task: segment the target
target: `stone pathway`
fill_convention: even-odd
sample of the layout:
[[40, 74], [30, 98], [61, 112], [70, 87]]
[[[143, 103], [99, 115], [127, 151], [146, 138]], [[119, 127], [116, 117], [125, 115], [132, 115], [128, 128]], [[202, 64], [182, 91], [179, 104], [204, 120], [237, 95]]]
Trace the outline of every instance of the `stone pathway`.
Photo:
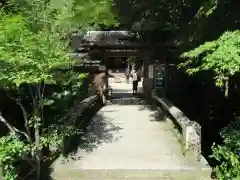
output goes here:
[[[88, 131], [83, 138], [78, 150], [74, 155], [74, 159], [68, 158], [59, 158], [52, 166], [56, 170], [52, 175], [58, 179], [68, 179], [67, 177], [78, 179], [125, 179], [146, 179], [146, 180], [163, 178], [166, 179], [178, 179], [183, 174], [169, 174], [169, 172], [192, 171], [191, 179], [200, 179], [202, 178], [201, 170], [205, 168], [209, 168], [201, 163], [191, 162], [183, 156], [179, 142], [175, 136], [171, 125], [164, 114], [158, 112], [147, 105], [142, 101], [133, 98], [117, 99], [114, 103], [105, 106], [98, 112], [88, 128]], [[184, 176], [182, 179], [186, 180], [188, 176]], [[157, 172], [148, 173], [149, 170]], [[164, 171], [164, 175], [160, 174]], [[124, 104], [124, 101], [129, 102]]]

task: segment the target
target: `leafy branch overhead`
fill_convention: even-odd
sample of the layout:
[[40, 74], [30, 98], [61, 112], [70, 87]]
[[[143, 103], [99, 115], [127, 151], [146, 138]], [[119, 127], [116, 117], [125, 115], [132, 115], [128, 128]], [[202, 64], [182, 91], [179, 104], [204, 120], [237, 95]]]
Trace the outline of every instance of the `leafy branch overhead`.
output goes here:
[[[61, 42], [57, 36], [50, 34], [46, 31], [40, 31], [37, 33], [33, 33], [26, 28], [26, 24], [23, 18], [19, 16], [14, 16], [6, 19], [2, 19], [0, 22], [0, 47], [1, 51], [0, 58], [0, 62], [3, 68], [0, 71], [0, 81], [8, 83], [10, 85], [14, 85], [18, 86], [23, 83], [32, 83], [36, 84], [45, 81], [53, 81], [51, 74], [51, 70], [55, 67], [66, 65], [71, 65], [71, 60], [66, 53], [66, 48], [65, 44]], [[7, 85], [2, 83], [1, 83], [1, 85]]]
[[27, 0], [21, 2], [17, 0], [10, 1], [12, 6], [19, 8], [19, 15], [14, 14], [10, 15], [4, 13], [0, 15], [0, 61], [1, 65], [0, 74], [0, 81], [3, 82], [18, 86], [23, 83], [38, 83], [43, 81], [47, 82], [53, 80], [51, 73], [52, 69], [59, 66], [71, 66], [73, 62], [68, 55], [68, 43], [62, 41], [60, 36], [62, 32], [68, 33], [71, 29], [78, 28], [87, 29], [92, 26], [105, 25], [112, 25], [116, 24], [114, 13], [111, 10], [111, 1], [107, 0], [95, 1], [77, 0], [68, 1], [62, 0], [52, 0], [47, 3], [43, 1]]
[[192, 75], [200, 71], [211, 70], [215, 72], [215, 81], [217, 86], [223, 87], [230, 77], [240, 70], [240, 31], [226, 32], [219, 37], [216, 41], [211, 42], [207, 42], [195, 49], [190, 51], [183, 54], [182, 58], [188, 59], [179, 65], [180, 68], [187, 68], [186, 73]]

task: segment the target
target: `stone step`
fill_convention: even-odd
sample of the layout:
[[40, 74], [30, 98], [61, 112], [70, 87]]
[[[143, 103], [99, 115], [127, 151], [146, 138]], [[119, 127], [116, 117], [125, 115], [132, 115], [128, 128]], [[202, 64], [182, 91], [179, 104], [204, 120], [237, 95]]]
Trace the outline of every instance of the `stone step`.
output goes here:
[[58, 171], [52, 173], [52, 178], [55, 180], [211, 180], [211, 173], [210, 169], [202, 170], [197, 169], [177, 170], [122, 170], [102, 170], [98, 169], [94, 170], [94, 169], [89, 170], [73, 169], [58, 169]]
[[[109, 101], [109, 104], [117, 104], [130, 105], [134, 105], [138, 104], [139, 106], [139, 104], [144, 105], [146, 104], [146, 101], [140, 98], [136, 98], [134, 97], [128, 98], [128, 97], [126, 98], [121, 98], [112, 99], [110, 103]], [[114, 94], [113, 93], [113, 98], [114, 98]], [[130, 94], [131, 96], [131, 93]]]

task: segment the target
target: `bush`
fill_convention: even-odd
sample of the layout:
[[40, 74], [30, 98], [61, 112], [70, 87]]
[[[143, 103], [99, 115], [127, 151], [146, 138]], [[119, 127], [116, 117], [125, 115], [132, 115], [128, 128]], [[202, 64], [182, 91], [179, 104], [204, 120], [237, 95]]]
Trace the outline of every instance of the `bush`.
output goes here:
[[30, 153], [30, 146], [23, 142], [19, 137], [13, 134], [14, 135], [5, 136], [1, 138], [0, 139], [0, 161], [4, 167], [4, 178], [7, 180], [13, 180], [17, 179], [18, 172], [21, 170], [20, 167], [16, 167], [15, 163], [17, 163], [20, 159], [24, 158], [24, 155], [26, 155]]
[[218, 179], [221, 180], [239, 180], [240, 178], [240, 120], [236, 120], [236, 121], [232, 123], [228, 126], [223, 129], [221, 133], [221, 137], [223, 138], [223, 143], [222, 145], [218, 145], [214, 143], [212, 147], [213, 152], [214, 153], [210, 156], [215, 159], [219, 162], [219, 165], [215, 167], [216, 174]]

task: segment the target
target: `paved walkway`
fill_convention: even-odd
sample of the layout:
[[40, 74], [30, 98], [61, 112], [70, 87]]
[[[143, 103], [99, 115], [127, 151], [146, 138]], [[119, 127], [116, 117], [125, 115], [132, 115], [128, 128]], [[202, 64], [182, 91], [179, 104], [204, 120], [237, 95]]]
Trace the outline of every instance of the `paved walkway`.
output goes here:
[[[163, 117], [159, 117], [160, 119], [155, 119], [157, 118], [155, 114], [145, 106], [137, 105], [109, 105], [100, 110], [93, 121], [89, 129], [89, 133], [85, 136], [86, 140], [86, 147], [83, 147], [83, 152], [78, 152], [83, 157], [81, 161], [76, 161], [72, 164], [74, 168], [95, 169], [149, 169], [161, 169], [166, 168], [170, 169], [187, 168], [188, 164], [181, 154], [179, 144], [173, 136], [171, 127], [168, 126], [164, 121]], [[159, 122], [155, 121], [159, 120]]]
[[[107, 105], [100, 110], [95, 117], [88, 128], [88, 133], [83, 138], [83, 142], [74, 156], [74, 159], [64, 159], [62, 164], [59, 159], [54, 165], [54, 169], [68, 169], [81, 171], [84, 170], [112, 170], [116, 169], [133, 170], [178, 170], [188, 170], [202, 168], [203, 164], [188, 161], [182, 154], [180, 144], [174, 134], [171, 124], [167, 121], [165, 116], [140, 101], [139, 103], [126, 105], [115, 103]], [[126, 91], [128, 85], [124, 86]]]

